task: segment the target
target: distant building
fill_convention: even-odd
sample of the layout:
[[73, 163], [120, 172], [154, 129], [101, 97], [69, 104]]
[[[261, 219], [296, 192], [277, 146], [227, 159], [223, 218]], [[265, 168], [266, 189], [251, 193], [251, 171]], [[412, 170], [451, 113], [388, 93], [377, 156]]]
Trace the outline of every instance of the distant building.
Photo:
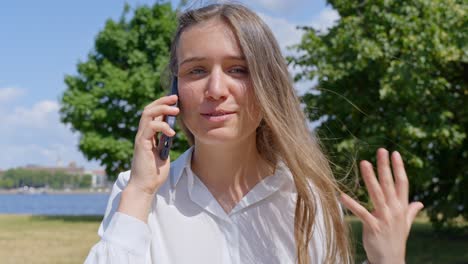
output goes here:
[[78, 167], [75, 162], [70, 162], [68, 166], [45, 167], [36, 165], [27, 165], [20, 168], [28, 170], [35, 170], [46, 171], [52, 173], [59, 172], [57, 171], [68, 173], [66, 174], [82, 176], [87, 174], [91, 175], [91, 188], [104, 188], [109, 187], [107, 177], [105, 170], [85, 170], [84, 167]]
[[85, 173], [84, 167], [77, 167], [76, 163], [71, 161], [67, 167], [60, 166], [52, 167], [46, 167], [35, 165], [27, 165], [23, 167], [20, 168], [30, 170], [36, 170], [45, 171], [53, 173], [60, 171], [62, 172], [66, 172], [67, 174], [78, 175], [84, 175]]
[[103, 188], [108, 187], [109, 182], [108, 184], [107, 176], [105, 172], [105, 170], [93, 170], [89, 171], [86, 171], [86, 174], [90, 174], [92, 176], [91, 187], [94, 188]]

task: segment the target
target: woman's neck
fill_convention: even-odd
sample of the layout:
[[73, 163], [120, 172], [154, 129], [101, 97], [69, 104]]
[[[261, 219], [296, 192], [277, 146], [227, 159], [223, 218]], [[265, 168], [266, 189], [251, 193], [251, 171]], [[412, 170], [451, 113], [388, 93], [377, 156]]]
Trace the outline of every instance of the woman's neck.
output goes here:
[[264, 160], [258, 152], [256, 146], [255, 137], [233, 144], [211, 144], [209, 145], [198, 142], [195, 143], [194, 151], [192, 155], [191, 166], [192, 170], [206, 186], [225, 211], [228, 212], [259, 182], [264, 178], [273, 174], [274, 167]]

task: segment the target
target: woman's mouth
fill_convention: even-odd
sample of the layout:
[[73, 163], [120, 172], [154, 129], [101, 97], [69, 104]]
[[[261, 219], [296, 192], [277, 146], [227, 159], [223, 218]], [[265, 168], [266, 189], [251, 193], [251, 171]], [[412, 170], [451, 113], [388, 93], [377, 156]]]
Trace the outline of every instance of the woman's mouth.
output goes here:
[[213, 122], [221, 122], [226, 121], [233, 117], [235, 113], [236, 112], [225, 112], [227, 113], [221, 112], [216, 112], [212, 113], [200, 114], [207, 120]]

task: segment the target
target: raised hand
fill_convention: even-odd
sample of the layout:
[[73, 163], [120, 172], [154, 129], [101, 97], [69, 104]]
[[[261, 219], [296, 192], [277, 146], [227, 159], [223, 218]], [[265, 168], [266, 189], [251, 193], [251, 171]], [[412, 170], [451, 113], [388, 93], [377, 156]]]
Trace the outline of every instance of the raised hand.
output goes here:
[[170, 166], [170, 157], [166, 160], [161, 160], [159, 156], [159, 152], [162, 146], [161, 141], [157, 147], [155, 138], [159, 133], [163, 133], [167, 136], [174, 136], [175, 132], [163, 119], [163, 115], [178, 115], [180, 110], [172, 105], [176, 103], [177, 99], [176, 95], [162, 97], [156, 100], [147, 106], [145, 108], [140, 119], [139, 127], [135, 139], [135, 144], [134, 151], [129, 182], [123, 191], [118, 209], [118, 211], [135, 217], [146, 222], [149, 211], [154, 195], [162, 184], [166, 181], [169, 174]]
[[129, 183], [135, 185], [146, 193], [153, 194], [157, 189], [167, 178], [169, 172], [170, 162], [170, 157], [166, 160], [161, 160], [158, 153], [162, 146], [155, 147], [155, 137], [161, 132], [168, 136], [174, 136], [175, 132], [163, 119], [163, 115], [177, 115], [179, 112], [179, 108], [170, 105], [175, 103], [178, 100], [176, 95], [162, 97], [156, 100], [147, 106], [145, 108], [140, 119], [139, 127], [135, 139], [134, 155], [131, 167], [131, 175]]
[[373, 264], [390, 263], [394, 264], [405, 263], [406, 243], [412, 223], [418, 212], [425, 206], [420, 202], [408, 202], [409, 185], [407, 176], [404, 168], [404, 164], [400, 154], [396, 151], [392, 153], [390, 166], [389, 152], [385, 149], [381, 148], [377, 150], [377, 163], [378, 179], [376, 177], [371, 163], [367, 161], [360, 161], [360, 170], [372, 202], [374, 207], [374, 211], [370, 212], [351, 197], [342, 192], [341, 199], [343, 205], [347, 208], [363, 222], [363, 242], [367, 257], [369, 262]]

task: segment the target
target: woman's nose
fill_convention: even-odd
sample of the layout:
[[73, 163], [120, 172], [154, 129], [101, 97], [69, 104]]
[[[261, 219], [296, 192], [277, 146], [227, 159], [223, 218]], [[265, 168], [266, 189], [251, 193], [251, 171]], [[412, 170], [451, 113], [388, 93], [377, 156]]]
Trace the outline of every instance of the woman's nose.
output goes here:
[[205, 92], [205, 96], [210, 99], [215, 100], [226, 99], [228, 95], [228, 89], [227, 84], [224, 73], [222, 69], [214, 68], [211, 72], [208, 81], [207, 86]]

